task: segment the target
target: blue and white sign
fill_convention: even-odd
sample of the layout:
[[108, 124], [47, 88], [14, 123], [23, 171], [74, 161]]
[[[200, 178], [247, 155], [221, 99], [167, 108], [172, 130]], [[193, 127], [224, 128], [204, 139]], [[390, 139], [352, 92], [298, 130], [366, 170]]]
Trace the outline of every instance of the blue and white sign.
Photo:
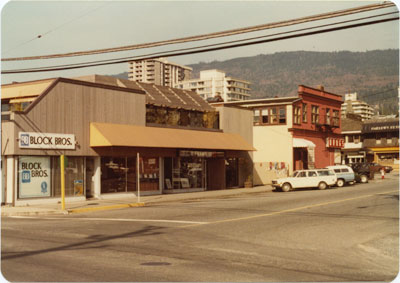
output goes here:
[[50, 182], [51, 174], [50, 161], [50, 157], [30, 156], [20, 156], [19, 159], [19, 198], [44, 197], [50, 197]]
[[71, 134], [62, 134], [48, 133], [26, 132], [19, 132], [19, 148], [36, 149], [75, 149], [75, 136]]

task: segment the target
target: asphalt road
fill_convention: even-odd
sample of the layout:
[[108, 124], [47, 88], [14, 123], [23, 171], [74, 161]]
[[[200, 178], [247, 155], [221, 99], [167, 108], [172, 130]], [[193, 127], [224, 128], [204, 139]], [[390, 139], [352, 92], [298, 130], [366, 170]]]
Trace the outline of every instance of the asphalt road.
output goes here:
[[313, 281], [391, 281], [396, 277], [399, 269], [399, 183], [397, 178], [324, 191], [310, 190], [249, 194], [226, 198], [160, 204], [147, 207], [122, 209], [64, 216], [38, 217], [2, 218], [2, 273], [8, 281], [102, 281], [170, 281], [242, 282]]

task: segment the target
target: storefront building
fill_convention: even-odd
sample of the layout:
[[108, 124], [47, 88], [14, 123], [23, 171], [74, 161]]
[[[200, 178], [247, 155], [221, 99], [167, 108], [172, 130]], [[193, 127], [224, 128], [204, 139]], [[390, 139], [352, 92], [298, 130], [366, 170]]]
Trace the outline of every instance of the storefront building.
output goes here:
[[364, 138], [362, 134], [363, 123], [361, 116], [353, 113], [346, 113], [345, 117], [342, 120], [342, 134], [345, 141], [344, 147], [342, 149], [342, 164], [346, 164], [359, 163], [366, 162], [367, 158], [367, 153], [370, 151], [364, 147], [363, 142]]
[[323, 87], [316, 89], [300, 85], [298, 89], [298, 97], [286, 97], [251, 100], [239, 102], [216, 103], [212, 105], [222, 105], [250, 109], [253, 113], [253, 145], [257, 150], [252, 153], [254, 167], [253, 172], [253, 181], [255, 185], [270, 184], [272, 179], [286, 176], [296, 170], [301, 169], [322, 168], [326, 166], [341, 163], [341, 148], [345, 145], [340, 130], [340, 108], [342, 101], [342, 96], [324, 91]]
[[301, 169], [323, 168], [330, 165], [341, 164], [341, 150], [344, 146], [344, 140], [341, 134], [341, 115], [340, 111], [342, 102], [342, 96], [325, 91], [323, 86], [315, 88], [300, 85], [298, 88], [298, 95], [301, 100], [293, 103], [293, 127], [290, 129], [295, 139], [303, 139], [314, 144], [316, 146], [307, 146], [307, 158], [303, 148], [294, 148], [294, 170]]
[[[19, 205], [59, 201], [61, 193], [60, 155], [65, 155], [65, 180], [67, 201], [83, 200], [89, 198], [136, 197], [139, 187], [141, 194], [154, 194], [223, 189], [227, 187], [226, 176], [232, 172], [231, 167], [237, 166], [236, 178], [244, 174], [240, 162], [255, 148], [238, 133], [219, 130], [218, 113], [195, 93], [142, 83], [95, 75], [75, 79], [57, 78], [2, 86], [2, 169], [4, 180], [2, 187], [2, 204]], [[244, 185], [237, 182], [237, 186]]]
[[399, 160], [399, 117], [395, 118], [379, 118], [367, 120], [363, 122], [362, 133], [364, 147], [368, 150], [367, 159], [368, 162], [376, 162], [385, 165], [390, 165], [398, 168]]

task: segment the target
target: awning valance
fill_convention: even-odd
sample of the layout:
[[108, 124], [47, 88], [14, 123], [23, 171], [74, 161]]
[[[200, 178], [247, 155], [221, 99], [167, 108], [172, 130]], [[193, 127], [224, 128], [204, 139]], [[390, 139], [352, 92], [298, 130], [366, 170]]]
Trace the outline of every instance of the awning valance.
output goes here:
[[308, 140], [299, 138], [293, 138], [293, 147], [296, 148], [315, 148], [316, 145], [312, 142]]
[[131, 125], [102, 123], [90, 123], [90, 147], [106, 147], [115, 146], [128, 147], [177, 148], [211, 150], [230, 150], [253, 151], [256, 150], [238, 134], [217, 132], [176, 129], [155, 127], [150, 127]]

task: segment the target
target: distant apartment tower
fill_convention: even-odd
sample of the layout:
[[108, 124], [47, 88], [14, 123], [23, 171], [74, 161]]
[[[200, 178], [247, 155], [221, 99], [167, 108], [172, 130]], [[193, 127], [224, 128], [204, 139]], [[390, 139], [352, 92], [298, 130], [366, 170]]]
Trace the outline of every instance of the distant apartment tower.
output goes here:
[[362, 120], [367, 120], [371, 118], [374, 114], [374, 109], [364, 101], [357, 100], [357, 93], [348, 93], [350, 94], [345, 94], [345, 100], [341, 107], [341, 109], [342, 117], [346, 117], [346, 113], [351, 113], [355, 114], [360, 115]]
[[205, 99], [212, 98], [219, 96], [226, 102], [229, 101], [235, 101], [248, 100], [250, 97], [250, 82], [245, 80], [238, 79], [226, 76], [225, 72], [218, 70], [215, 69], [211, 70], [200, 71], [200, 78], [198, 79], [185, 80], [175, 86], [187, 90], [196, 91], [199, 95]]
[[159, 58], [157, 59], [134, 61], [129, 62], [129, 80], [141, 82], [152, 83], [163, 86], [167, 86], [172, 87], [181, 81], [185, 80], [190, 79], [192, 68], [185, 66], [169, 62], [164, 58]]

